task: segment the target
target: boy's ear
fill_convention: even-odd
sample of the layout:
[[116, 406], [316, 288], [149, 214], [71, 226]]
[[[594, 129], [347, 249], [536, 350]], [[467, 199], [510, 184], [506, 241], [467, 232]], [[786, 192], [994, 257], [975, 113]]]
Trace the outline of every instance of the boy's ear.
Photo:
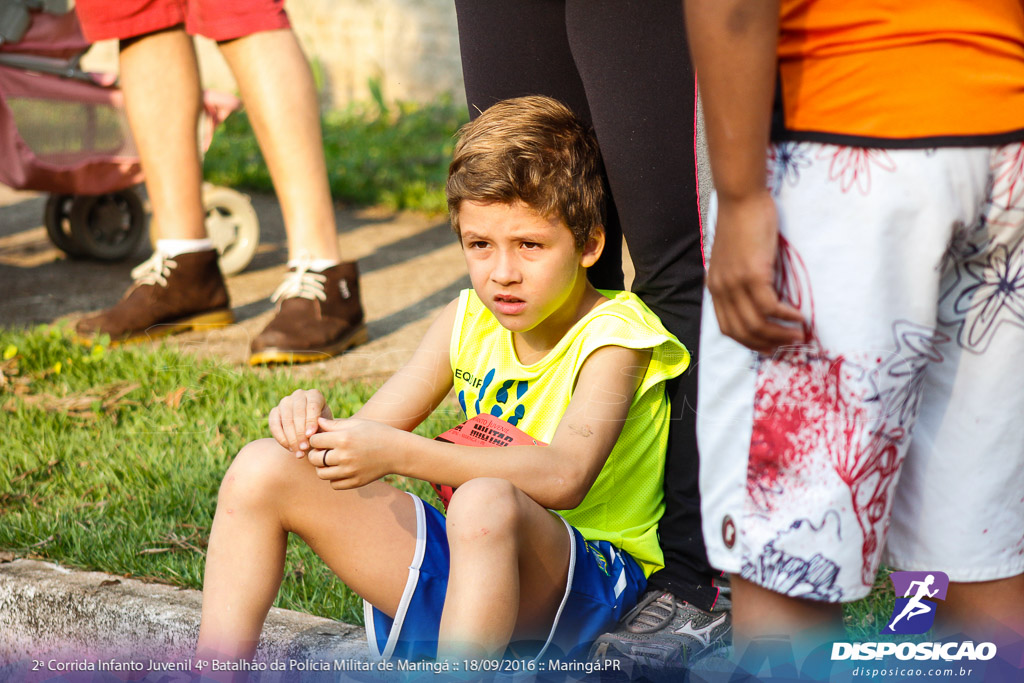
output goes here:
[[593, 228], [587, 241], [584, 245], [581, 254], [581, 264], [584, 268], [588, 268], [596, 263], [603, 251], [606, 237], [604, 228], [601, 224]]

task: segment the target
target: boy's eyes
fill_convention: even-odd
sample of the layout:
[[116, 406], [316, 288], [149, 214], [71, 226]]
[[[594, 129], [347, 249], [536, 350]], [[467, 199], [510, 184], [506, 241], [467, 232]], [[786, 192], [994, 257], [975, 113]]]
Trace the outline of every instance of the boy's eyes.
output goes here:
[[[488, 242], [481, 240], [473, 240], [466, 243], [466, 247], [470, 249], [484, 249], [490, 246]], [[521, 242], [520, 246], [525, 249], [530, 250], [534, 250], [542, 248], [542, 244], [535, 242]]]

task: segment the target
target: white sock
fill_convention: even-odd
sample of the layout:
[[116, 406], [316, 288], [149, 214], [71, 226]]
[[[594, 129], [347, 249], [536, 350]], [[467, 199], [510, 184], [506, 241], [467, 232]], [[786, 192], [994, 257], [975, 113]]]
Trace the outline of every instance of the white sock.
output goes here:
[[[329, 259], [314, 259], [308, 262], [308, 270], [314, 272], [321, 273], [325, 270], [341, 263], [341, 260]], [[287, 264], [289, 268], [295, 268], [305, 260], [301, 259], [290, 259]]]
[[212, 250], [214, 246], [211, 239], [207, 238], [201, 239], [157, 239], [156, 250], [168, 257], [174, 257], [183, 254]]

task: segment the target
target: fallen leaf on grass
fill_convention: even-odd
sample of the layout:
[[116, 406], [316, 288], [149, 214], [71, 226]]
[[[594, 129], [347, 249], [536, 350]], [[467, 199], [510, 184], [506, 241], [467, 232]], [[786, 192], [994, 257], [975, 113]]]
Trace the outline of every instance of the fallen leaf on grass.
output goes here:
[[168, 393], [163, 402], [171, 408], [176, 409], [180, 406], [181, 401], [187, 389], [186, 387], [181, 387]]
[[184, 526], [190, 526], [196, 530], [186, 536], [180, 536], [175, 533], [165, 533], [159, 538], [171, 547], [148, 548], [139, 551], [137, 555], [143, 555], [156, 554], [184, 550], [197, 553], [201, 555], [205, 556], [205, 550], [208, 540], [199, 530], [199, 528], [192, 525], [181, 525]]
[[[61, 397], [44, 394], [27, 394], [22, 396], [21, 403], [26, 406], [39, 408], [51, 412], [61, 413], [75, 418], [92, 419], [96, 417], [94, 406], [99, 403], [100, 412], [109, 413], [117, 407], [128, 405], [138, 405], [138, 402], [121, 400], [129, 393], [140, 387], [140, 383], [121, 381]], [[18, 407], [15, 401], [7, 401], [4, 405], [4, 410], [11, 412], [17, 411]]]
[[20, 377], [15, 377], [13, 381], [13, 394], [16, 396], [23, 396], [30, 393], [30, 387], [31, 379]]
[[0, 362], [0, 389], [16, 382], [22, 378], [18, 378], [19, 370], [18, 358], [11, 358]]
[[4, 507], [10, 504], [26, 499], [29, 495], [22, 493], [0, 493], [0, 512], [2, 512]]
[[52, 470], [59, 464], [59, 460], [54, 459], [48, 462], [44, 465], [28, 470], [24, 471], [10, 480], [11, 483], [16, 483], [28, 477], [41, 471], [45, 468], [47, 476], [48, 475], [52, 474]]
[[121, 584], [121, 580], [115, 579], [103, 580], [105, 581], [100, 582], [99, 587], [106, 587]]
[[302, 560], [298, 560], [295, 566], [292, 571], [287, 574], [300, 582], [303, 579], [306, 572], [306, 569]]
[[31, 548], [36, 548], [44, 546], [55, 540], [55, 536], [53, 534], [47, 538], [27, 547]]
[[43, 506], [44, 501], [44, 497], [37, 494], [30, 495], [25, 493], [0, 493], [0, 517], [10, 511], [5, 508], [16, 503], [29, 506], [33, 508], [39, 508]]
[[209, 540], [197, 531], [184, 537], [171, 533], [166, 534], [163, 538], [168, 542], [177, 547], [201, 554], [205, 556], [205, 547]]

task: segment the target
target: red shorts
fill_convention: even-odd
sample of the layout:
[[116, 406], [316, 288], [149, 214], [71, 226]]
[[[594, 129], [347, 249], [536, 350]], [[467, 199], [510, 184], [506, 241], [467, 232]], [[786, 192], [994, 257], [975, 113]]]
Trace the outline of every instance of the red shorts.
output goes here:
[[114, 2], [107, 0], [76, 0], [76, 10], [86, 38], [92, 42], [113, 38], [124, 39], [147, 34], [183, 24], [190, 35], [202, 35], [216, 41], [224, 41], [246, 36], [258, 32], [291, 27], [282, 0], [118, 0]]

